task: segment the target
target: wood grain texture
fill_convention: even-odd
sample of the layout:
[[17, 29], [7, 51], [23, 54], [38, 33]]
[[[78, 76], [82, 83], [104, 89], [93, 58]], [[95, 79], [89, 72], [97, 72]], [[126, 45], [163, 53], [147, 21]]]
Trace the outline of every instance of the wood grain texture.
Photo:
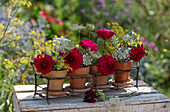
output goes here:
[[[68, 96], [50, 97], [50, 104], [49, 106], [46, 100], [38, 96], [35, 97], [35, 99], [33, 98], [34, 90], [34, 85], [17, 85], [15, 86], [14, 87], [14, 105], [15, 109], [18, 112], [22, 111], [25, 112], [49, 111], [51, 112], [55, 111], [64, 112], [87, 112], [85, 111], [94, 112], [103, 112], [107, 111], [107, 108], [105, 102], [87, 103], [83, 102], [83, 94], [79, 94], [74, 96]], [[119, 111], [125, 112], [123, 111], [134, 112], [147, 112], [152, 111], [159, 112], [163, 111], [168, 112], [170, 111], [170, 98], [164, 95], [159, 93], [158, 91], [153, 88], [148, 86], [145, 82], [141, 81], [139, 81], [139, 87], [137, 88], [132, 85], [132, 86], [122, 89], [116, 90], [112, 89], [104, 91], [108, 96], [120, 96], [125, 94], [134, 92], [135, 91], [140, 92], [140, 94], [136, 96], [134, 96], [130, 98], [124, 97], [120, 97], [120, 99], [124, 99], [125, 108], [121, 107], [123, 108]], [[41, 92], [41, 88], [38, 88], [39, 92]], [[68, 87], [68, 84], [63, 85]], [[42, 86], [45, 87], [45, 85]]]

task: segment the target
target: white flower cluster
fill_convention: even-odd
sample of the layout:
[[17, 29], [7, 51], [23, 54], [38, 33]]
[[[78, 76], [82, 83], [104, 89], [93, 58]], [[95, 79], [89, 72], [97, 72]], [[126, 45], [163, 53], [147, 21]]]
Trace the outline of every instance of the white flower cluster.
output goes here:
[[129, 49], [124, 47], [125, 46], [120, 46], [122, 47], [118, 47], [116, 52], [115, 56], [119, 58], [119, 60], [129, 60]]
[[121, 100], [117, 97], [118, 98], [113, 98], [113, 97], [109, 99], [110, 100], [105, 103], [105, 104], [107, 108], [107, 112], [119, 112], [124, 110], [125, 109], [125, 105], [124, 102], [120, 101]]
[[126, 42], [131, 42], [132, 38], [131, 40], [132, 37], [131, 36], [127, 34], [128, 35], [125, 35], [121, 38]]
[[114, 36], [110, 37], [112, 38], [111, 41], [113, 45], [117, 44], [117, 42], [116, 38], [117, 38], [115, 34]]
[[69, 28], [71, 29], [69, 30], [75, 31], [79, 31], [83, 29], [85, 29], [85, 27], [81, 25], [75, 24]]
[[93, 64], [91, 63], [93, 60], [90, 55], [87, 54], [89, 53], [85, 53], [83, 56], [83, 64], [87, 66]]
[[57, 48], [56, 51], [57, 52], [61, 51], [63, 53], [65, 50], [65, 48], [69, 49], [67, 48], [71, 49], [74, 47], [69, 46], [73, 44], [70, 44], [71, 40], [64, 38], [53, 38], [54, 47]]

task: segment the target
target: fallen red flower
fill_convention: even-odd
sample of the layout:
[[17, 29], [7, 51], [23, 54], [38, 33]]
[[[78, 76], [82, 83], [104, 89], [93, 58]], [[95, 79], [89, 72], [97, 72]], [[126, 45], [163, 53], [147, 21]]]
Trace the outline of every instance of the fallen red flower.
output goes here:
[[83, 99], [84, 99], [83, 102], [94, 103], [96, 102], [96, 99], [94, 99], [100, 97], [98, 96], [97, 96], [95, 92], [91, 89], [88, 91], [86, 91]]

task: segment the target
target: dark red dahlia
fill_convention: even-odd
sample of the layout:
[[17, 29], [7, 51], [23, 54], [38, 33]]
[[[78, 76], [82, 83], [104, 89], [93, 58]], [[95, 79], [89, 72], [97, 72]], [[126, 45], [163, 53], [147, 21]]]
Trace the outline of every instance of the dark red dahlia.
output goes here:
[[114, 58], [110, 55], [104, 55], [100, 58], [99, 58], [97, 62], [98, 62], [97, 65], [97, 66], [99, 73], [102, 73], [104, 75], [109, 75], [113, 74], [117, 67], [117, 65], [116, 58]]
[[91, 40], [89, 39], [82, 39], [79, 43], [80, 46], [84, 49], [89, 49], [89, 47], [91, 51], [97, 51], [98, 46], [96, 46], [98, 45]]
[[140, 46], [138, 43], [137, 47], [132, 47], [134, 48], [130, 51], [132, 52], [129, 52], [130, 58], [130, 60], [134, 60], [132, 61], [137, 62], [141, 60], [145, 54], [145, 48], [143, 48], [143, 44]]
[[86, 91], [83, 99], [84, 99], [83, 102], [94, 103], [96, 102], [96, 99], [94, 99], [100, 97], [98, 96], [97, 96], [95, 92], [91, 89], [88, 91]]
[[46, 74], [50, 72], [51, 72], [52, 69], [55, 64], [55, 62], [56, 61], [52, 60], [52, 57], [43, 53], [39, 55], [38, 54], [37, 58], [34, 58], [34, 66], [36, 67], [37, 71], [37, 72], [41, 72], [42, 74]]
[[97, 31], [98, 36], [96, 37], [99, 37], [103, 39], [110, 39], [115, 33], [110, 30], [108, 30], [104, 28]]
[[64, 56], [65, 62], [65, 63], [69, 64], [69, 65], [72, 69], [73, 71], [81, 67], [81, 66], [83, 62], [82, 54], [81, 54], [80, 50], [78, 50], [75, 46], [75, 48], [68, 52], [66, 56], [65, 58]]

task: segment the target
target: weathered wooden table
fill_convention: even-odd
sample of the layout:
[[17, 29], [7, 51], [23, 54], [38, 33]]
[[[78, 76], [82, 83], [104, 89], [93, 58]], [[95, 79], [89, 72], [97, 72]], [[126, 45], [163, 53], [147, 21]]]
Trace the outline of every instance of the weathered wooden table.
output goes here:
[[[55, 97], [50, 98], [50, 106], [47, 102], [46, 99], [40, 98], [42, 97], [37, 96], [33, 99], [34, 91], [34, 85], [15, 85], [14, 88], [14, 93], [13, 97], [15, 112], [21, 112], [19, 111], [25, 112], [50, 111], [50, 112], [54, 111], [73, 112], [82, 112], [86, 111], [91, 112], [104, 112], [108, 110], [108, 107], [106, 106], [106, 102], [87, 103], [83, 102], [83, 94], [81, 94], [73, 96], [65, 96]], [[135, 91], [141, 93], [125, 100], [124, 101], [124, 105], [121, 109], [122, 112], [126, 111], [127, 112], [170, 112], [170, 98], [162, 94], [161, 94], [156, 90], [149, 86], [144, 82], [143, 81], [139, 81], [139, 85], [138, 89], [132, 85], [129, 87], [122, 89], [116, 90], [112, 90], [110, 89], [105, 91], [105, 95], [106, 94], [110, 96], [117, 95], [121, 95], [134, 92]], [[125, 97], [120, 97], [120, 99], [125, 99]], [[41, 91], [41, 88], [38, 88], [38, 91]], [[116, 111], [114, 109], [110, 111]], [[65, 86], [67, 86], [66, 83]], [[135, 85], [135, 80], [134, 83]]]

